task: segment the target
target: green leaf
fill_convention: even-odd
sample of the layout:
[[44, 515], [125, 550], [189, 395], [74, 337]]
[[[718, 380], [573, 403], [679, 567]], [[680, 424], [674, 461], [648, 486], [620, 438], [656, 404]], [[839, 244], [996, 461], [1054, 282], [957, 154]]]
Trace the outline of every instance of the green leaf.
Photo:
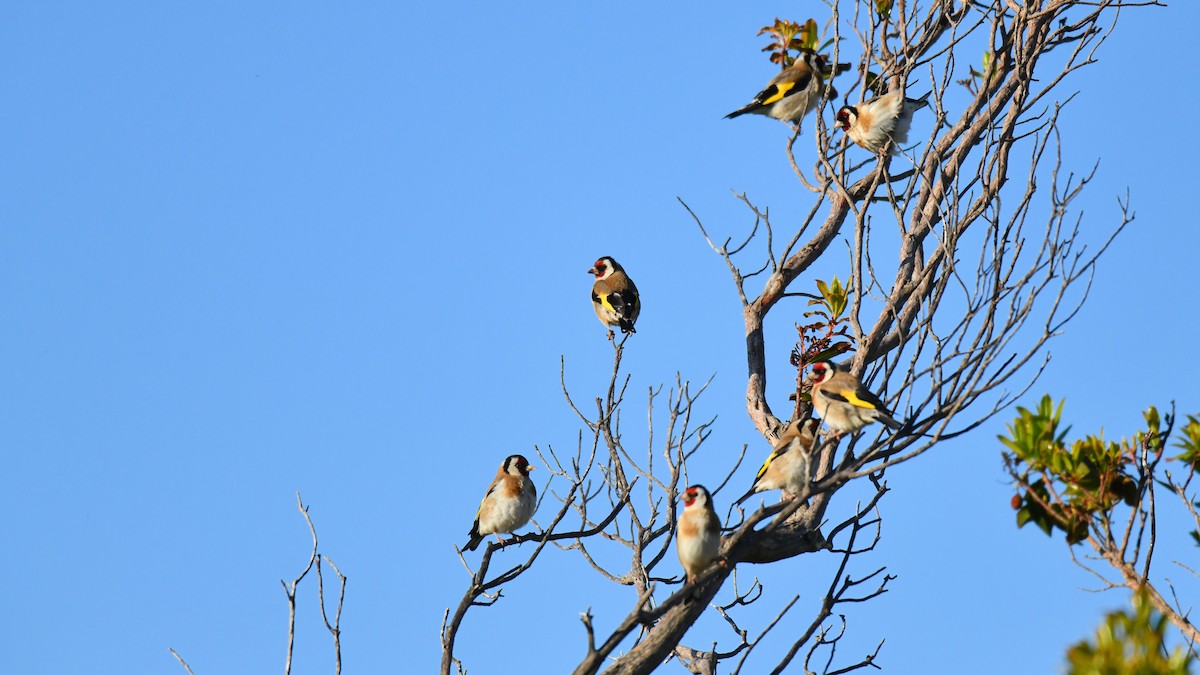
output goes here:
[[1024, 527], [1032, 519], [1032, 515], [1028, 507], [1023, 507], [1017, 511], [1016, 516], [1017, 527], [1020, 528]]
[[1052, 534], [1053, 524], [1047, 513], [1038, 502], [1026, 495], [1023, 508], [1018, 511], [1018, 520], [1021, 520], [1020, 511], [1027, 511], [1026, 522], [1032, 522], [1040, 528], [1046, 535]]
[[826, 349], [821, 351], [810, 360], [810, 362], [827, 361], [853, 349], [851, 344], [843, 342], [838, 342], [831, 345]]
[[880, 75], [872, 71], [867, 71], [864, 77], [864, 85], [870, 90], [877, 95], [882, 95], [886, 87], [886, 83]]
[[1091, 641], [1082, 641], [1071, 647], [1067, 654], [1070, 675], [1115, 674], [1162, 675], [1187, 675], [1194, 660], [1190, 652], [1178, 645], [1168, 652], [1165, 643], [1166, 618], [1154, 610], [1145, 591], [1140, 591], [1132, 598], [1132, 610], [1112, 612], [1107, 615]]
[[1186, 424], [1181, 427], [1180, 432], [1174, 445], [1185, 451], [1173, 459], [1187, 463], [1194, 470], [1200, 470], [1200, 419], [1195, 415], [1188, 415]]
[[1123, 501], [1127, 506], [1132, 507], [1136, 506], [1140, 500], [1140, 496], [1137, 483], [1130, 477], [1122, 474], [1118, 476], [1115, 482], [1114, 491]]
[[1002, 435], [998, 435], [997, 438], [1019, 458], [1021, 457], [1022, 447], [1015, 442], [1007, 438]]
[[814, 19], [810, 18], [805, 23], [800, 32], [800, 42], [803, 49], [814, 52], [818, 41], [818, 26]]
[[1037, 526], [1048, 536], [1051, 536], [1053, 532], [1053, 524], [1048, 515], [1043, 512], [1039, 518], [1035, 516], [1034, 521]]
[[1072, 525], [1067, 532], [1066, 537], [1068, 544], [1073, 545], [1085, 540], [1087, 538], [1089, 530], [1087, 521], [1081, 520]]
[[1150, 406], [1144, 413], [1144, 417], [1147, 423], [1148, 428], [1152, 431], [1156, 431], [1160, 429], [1160, 416], [1156, 406]]

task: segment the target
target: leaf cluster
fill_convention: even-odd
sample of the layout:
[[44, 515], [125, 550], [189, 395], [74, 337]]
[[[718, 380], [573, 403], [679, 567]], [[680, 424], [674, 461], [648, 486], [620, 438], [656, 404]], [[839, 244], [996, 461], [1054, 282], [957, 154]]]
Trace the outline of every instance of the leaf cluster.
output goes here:
[[1189, 465], [1192, 471], [1200, 470], [1200, 418], [1195, 415], [1188, 415], [1186, 424], [1180, 429], [1180, 436], [1174, 445], [1180, 448], [1185, 452], [1174, 458]]
[[996, 66], [997, 60], [993, 52], [985, 51], [982, 57], [982, 70], [976, 70], [974, 66], [969, 66], [969, 76], [961, 80], [955, 82], [965, 87], [973, 96], [978, 94], [981, 87], [987, 85], [998, 73]]
[[[1200, 469], [1200, 418], [1196, 415], [1187, 415], [1187, 421], [1180, 430], [1174, 446], [1182, 449], [1183, 453], [1173, 458], [1187, 465], [1189, 471], [1193, 474]], [[1193, 530], [1189, 533], [1195, 543], [1200, 547], [1200, 530]], [[1200, 501], [1192, 502], [1192, 509], [1200, 510]]]
[[1194, 658], [1180, 646], [1167, 654], [1163, 640], [1168, 619], [1154, 610], [1147, 593], [1143, 590], [1133, 596], [1133, 611], [1116, 611], [1108, 614], [1092, 641], [1081, 641], [1068, 651], [1069, 674], [1076, 675], [1137, 673], [1147, 675], [1187, 675]]
[[[773, 24], [761, 28], [756, 35], [767, 35], [772, 39], [761, 51], [770, 53], [769, 60], [780, 65], [783, 70], [790, 67], [801, 52], [821, 54], [835, 43], [833, 37], [822, 41], [820, 30], [815, 20], [810, 18], [802, 24], [784, 19], [776, 18]], [[826, 65], [822, 73], [823, 80], [830, 80], [838, 74], [849, 71], [850, 63], [839, 63], [830, 65], [831, 58], [824, 56]]]
[[997, 436], [1008, 451], [1005, 456], [1021, 487], [1013, 500], [1018, 528], [1032, 522], [1050, 536], [1055, 528], [1062, 530], [1071, 545], [1085, 540], [1094, 517], [1107, 516], [1116, 505], [1122, 502], [1131, 507], [1136, 506], [1141, 497], [1143, 480], [1136, 474], [1138, 450], [1146, 448], [1153, 452], [1161, 451], [1160, 421], [1156, 408], [1146, 411], [1147, 431], [1136, 433], [1131, 440], [1107, 441], [1097, 435], [1090, 435], [1072, 442], [1065, 440], [1070, 427], [1060, 429], [1064, 400], [1055, 405], [1050, 396], [1045, 395], [1034, 410], [1018, 407], [1018, 417], [1008, 425], [1008, 434]]
[[772, 25], [763, 26], [756, 35], [767, 35], [772, 39], [761, 51], [770, 52], [770, 60], [774, 63], [779, 63], [784, 68], [790, 67], [796, 57], [788, 53], [794, 51], [797, 55], [802, 52], [817, 53], [818, 28], [814, 19], [810, 18], [803, 24], [798, 23], [777, 17]]
[[815, 281], [819, 294], [808, 301], [808, 305], [817, 309], [803, 313], [805, 318], [816, 318], [820, 320], [805, 324], [797, 324], [798, 340], [790, 355], [790, 364], [798, 370], [798, 388], [797, 395], [801, 401], [809, 400], [808, 385], [803, 382], [802, 372], [807, 366], [820, 361], [828, 361], [854, 349], [852, 338], [849, 334], [849, 324], [845, 314], [852, 292], [835, 276], [830, 284], [820, 280]]

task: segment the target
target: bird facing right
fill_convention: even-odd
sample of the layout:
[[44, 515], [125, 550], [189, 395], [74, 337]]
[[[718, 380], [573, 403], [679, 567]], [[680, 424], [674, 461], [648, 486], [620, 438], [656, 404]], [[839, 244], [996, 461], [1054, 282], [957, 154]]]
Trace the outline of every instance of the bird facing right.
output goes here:
[[718, 553], [721, 544], [720, 523], [708, 491], [702, 485], [694, 485], [685, 489], [680, 498], [685, 507], [682, 515], [678, 519], [676, 535], [677, 552], [689, 583], [694, 583], [697, 576], [711, 563]]
[[812, 383], [811, 397], [814, 409], [820, 415], [823, 422], [839, 436], [847, 432], [853, 433], [874, 421], [879, 421], [893, 429], [902, 426], [891, 415], [878, 396], [867, 390], [860, 380], [847, 371], [843, 366], [829, 362], [817, 362], [812, 365], [812, 371], [808, 378]]
[[481, 502], [473, 525], [469, 533], [470, 538], [463, 550], [475, 550], [487, 534], [495, 534], [499, 542], [499, 533], [512, 533], [529, 522], [536, 508], [536, 488], [528, 473], [534, 469], [522, 455], [511, 455], [504, 460]]
[[825, 62], [824, 56], [808, 52], [801, 52], [792, 65], [778, 74], [768, 82], [767, 86], [755, 96], [753, 100], [745, 106], [725, 116], [727, 120], [748, 113], [764, 115], [783, 121], [799, 123], [805, 115], [816, 107], [825, 88], [821, 78]]
[[891, 154], [898, 154], [900, 146], [907, 143], [909, 130], [914, 112], [927, 104], [931, 92], [918, 99], [905, 98], [903, 91], [895, 91], [867, 101], [858, 106], [842, 106], [835, 115], [836, 122], [854, 143], [874, 153], [883, 153], [891, 140]]
[[819, 421], [812, 418], [792, 420], [779, 436], [766, 460], [758, 472], [750, 490], [735, 502], [740, 504], [757, 492], [779, 489], [793, 495], [800, 494], [812, 480], [812, 468], [811, 457]]

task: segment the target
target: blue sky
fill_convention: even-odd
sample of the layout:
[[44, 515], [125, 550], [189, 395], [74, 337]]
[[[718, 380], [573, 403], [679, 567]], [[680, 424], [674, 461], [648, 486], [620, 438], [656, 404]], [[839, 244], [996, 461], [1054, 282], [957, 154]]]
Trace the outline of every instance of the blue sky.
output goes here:
[[[457, 603], [468, 580], [451, 546], [463, 543], [479, 497], [504, 455], [573, 447], [579, 428], [559, 389], [560, 356], [572, 391], [584, 400], [601, 393], [612, 352], [588, 304], [588, 266], [602, 254], [620, 259], [641, 288], [645, 307], [625, 363], [632, 376], [630, 419], [641, 419], [646, 390], [675, 378], [714, 379], [699, 412], [719, 416], [706, 461], [725, 468], [744, 442], [765, 452], [745, 415], [742, 315], [727, 273], [675, 199], [683, 197], [719, 233], [736, 233], [748, 222], [731, 189], [786, 218], [808, 207], [782, 155], [786, 127], [765, 118], [723, 120], [773, 74], [754, 33], [777, 16], [806, 19], [791, 3], [544, 6], [261, 3], [11, 3], [0, 11], [0, 316], [1, 499], [6, 545], [0, 649], [11, 672], [181, 672], [166, 648], [178, 648], [199, 674], [264, 672], [282, 667], [287, 613], [279, 579], [295, 576], [308, 556], [308, 531], [294, 508], [297, 489], [310, 506], [326, 552], [350, 578], [343, 623], [346, 672], [389, 672], [404, 658], [416, 673], [434, 669], [442, 610]], [[1197, 102], [1189, 71], [1156, 45], [1187, 44], [1200, 10], [1187, 2], [1127, 13], [1096, 63], [1064, 85], [1079, 94], [1064, 114], [1064, 162], [1079, 173], [1101, 165], [1081, 204], [1092, 242], [1117, 221], [1116, 199], [1130, 189], [1137, 218], [1102, 260], [1087, 307], [1050, 346], [1051, 365], [1026, 402], [1048, 391], [1065, 398], [1073, 428], [1126, 436], [1149, 404], [1200, 410], [1200, 365], [1193, 358], [1196, 232], [1185, 131]], [[999, 422], [890, 472], [883, 543], [860, 571], [884, 564], [897, 578], [885, 598], [851, 610], [848, 657], [887, 639], [879, 660], [890, 672], [1051, 672], [1124, 593], [1088, 594], [1092, 580], [1070, 561], [1062, 541], [1015, 528], [996, 438]], [[549, 673], [574, 665], [585, 648], [577, 614], [591, 606], [601, 630], [622, 618], [634, 598], [598, 580], [571, 554], [552, 552], [495, 607], [469, 614], [459, 645], [472, 673], [515, 672], [494, 659], [527, 659]], [[295, 673], [331, 672], [329, 647], [310, 586], [302, 586]], [[831, 558], [809, 556], [758, 572], [784, 597], [820, 598]], [[779, 319], [769, 348], [786, 356], [788, 321]], [[688, 642], [728, 638], [714, 622]]]

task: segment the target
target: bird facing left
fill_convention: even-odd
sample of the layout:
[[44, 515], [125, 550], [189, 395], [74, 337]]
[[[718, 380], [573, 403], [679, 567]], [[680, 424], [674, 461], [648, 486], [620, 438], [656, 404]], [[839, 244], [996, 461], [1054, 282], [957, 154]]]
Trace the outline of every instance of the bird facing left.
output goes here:
[[860, 380], [849, 372], [844, 366], [830, 362], [817, 362], [812, 365], [812, 372], [807, 378], [812, 384], [811, 396], [814, 409], [820, 415], [823, 422], [837, 435], [856, 432], [874, 421], [878, 421], [893, 429], [899, 429], [902, 425], [895, 420], [880, 398], [866, 388]]
[[[598, 259], [588, 273], [595, 276], [591, 297], [596, 315], [606, 327], [619, 327], [623, 334], [635, 333], [634, 325], [640, 313], [640, 297], [636, 286], [618, 262], [608, 256]], [[613, 328], [608, 328], [608, 339], [614, 339]]]
[[487, 534], [495, 534], [498, 542], [504, 543], [499, 533], [511, 533], [527, 524], [533, 516], [537, 502], [535, 485], [528, 475], [534, 468], [522, 455], [511, 455], [504, 460], [481, 502], [473, 525], [469, 533], [470, 538], [463, 550], [475, 550]]
[[874, 153], [883, 153], [889, 146], [891, 155], [898, 154], [901, 146], [907, 143], [909, 130], [914, 112], [928, 104], [929, 92], [919, 99], [905, 98], [903, 91], [895, 91], [855, 106], [842, 106], [835, 115], [836, 125], [846, 132], [854, 143]]

